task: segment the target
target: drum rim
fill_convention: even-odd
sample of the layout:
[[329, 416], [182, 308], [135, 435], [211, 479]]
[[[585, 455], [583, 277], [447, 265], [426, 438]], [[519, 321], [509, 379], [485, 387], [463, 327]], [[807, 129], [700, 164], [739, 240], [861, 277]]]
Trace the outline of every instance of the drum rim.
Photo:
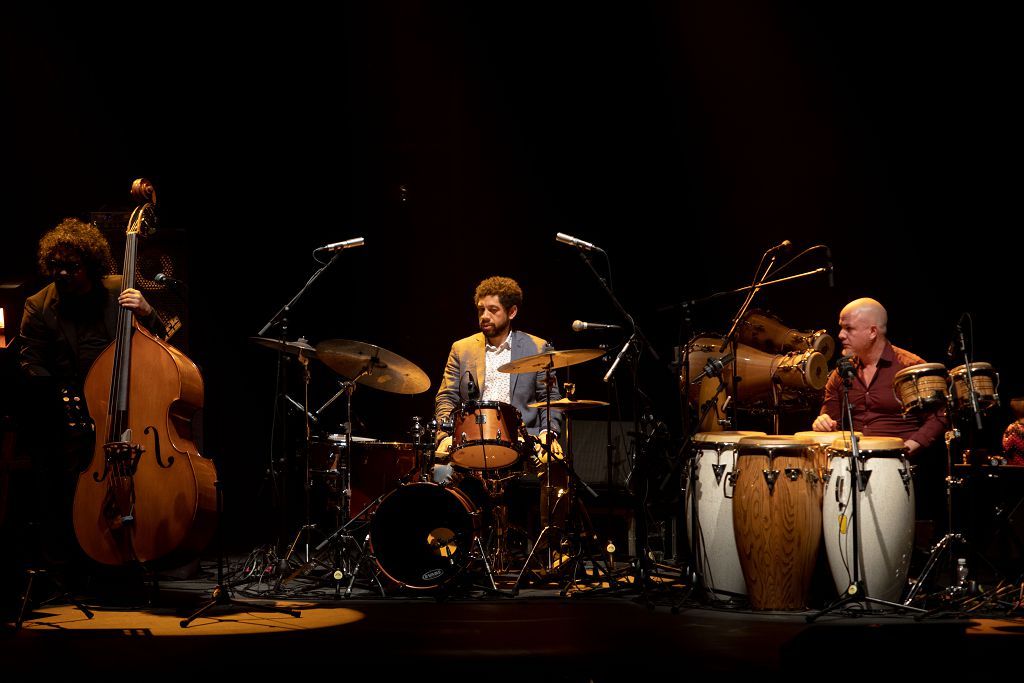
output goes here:
[[[908, 377], [923, 374], [939, 374], [940, 369], [942, 374], [949, 374], [947, 369], [942, 363], [922, 363], [905, 367], [897, 372], [894, 376], [894, 380], [904, 377]], [[932, 373], [929, 371], [936, 371]]]
[[[976, 373], [980, 371], [988, 373], [990, 371], [994, 373], [994, 369], [991, 363], [985, 362], [973, 362], [970, 364], [972, 373]], [[966, 364], [962, 364], [949, 371], [950, 378], [955, 376], [958, 378], [963, 375], [966, 375]]]
[[[742, 438], [762, 436], [767, 436], [766, 432], [748, 432], [744, 430], [731, 430], [733, 431], [713, 432], [698, 432], [693, 435], [692, 440], [693, 443], [708, 444], [734, 445], [738, 444], [739, 440]], [[698, 438], [705, 435], [716, 436], [726, 435], [724, 434], [743, 434], [734, 441], [710, 439], [704, 439]]]
[[[797, 446], [810, 447], [817, 446], [816, 442], [809, 438], [799, 438], [793, 435], [769, 435], [766, 437], [748, 437], [740, 440], [737, 444], [741, 447], [744, 446], [755, 448], [792, 447]], [[765, 441], [769, 443], [758, 443], [758, 441]]]

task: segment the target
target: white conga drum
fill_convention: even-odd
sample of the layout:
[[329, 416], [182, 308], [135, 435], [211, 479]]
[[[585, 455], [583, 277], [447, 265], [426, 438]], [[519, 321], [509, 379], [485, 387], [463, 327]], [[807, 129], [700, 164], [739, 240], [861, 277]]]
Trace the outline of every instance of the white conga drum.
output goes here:
[[744, 437], [765, 436], [764, 432], [748, 431], [700, 432], [693, 437], [692, 467], [686, 498], [686, 529], [693, 557], [700, 557], [700, 565], [707, 587], [717, 593], [746, 594], [746, 586], [737, 552], [733, 527], [733, 496], [737, 443]]
[[[818, 478], [817, 488], [819, 503], [821, 505], [825, 486], [829, 478], [828, 451], [838, 438], [849, 442], [851, 431], [830, 431], [826, 432], [810, 431], [804, 431], [795, 433], [796, 438], [812, 439], [815, 443], [814, 451], [815, 473]], [[863, 433], [856, 432], [857, 437], [863, 437]]]
[[837, 440], [829, 451], [829, 467], [832, 471], [827, 483], [823, 503], [823, 529], [826, 552], [837, 591], [844, 593], [853, 581], [853, 539], [859, 525], [859, 574], [865, 584], [867, 596], [893, 602], [898, 602], [905, 587], [913, 546], [915, 498], [909, 463], [906, 457], [903, 440], [895, 437], [864, 437], [859, 440], [860, 469], [867, 482], [857, 501], [858, 525], [853, 518], [852, 502], [855, 491], [851, 474], [852, 447], [848, 440]]
[[821, 540], [821, 509], [811, 476], [814, 468], [814, 441], [785, 435], [741, 438], [737, 451], [737, 473], [733, 504], [733, 519], [737, 550], [751, 604], [754, 609], [797, 610], [807, 608], [812, 576]]

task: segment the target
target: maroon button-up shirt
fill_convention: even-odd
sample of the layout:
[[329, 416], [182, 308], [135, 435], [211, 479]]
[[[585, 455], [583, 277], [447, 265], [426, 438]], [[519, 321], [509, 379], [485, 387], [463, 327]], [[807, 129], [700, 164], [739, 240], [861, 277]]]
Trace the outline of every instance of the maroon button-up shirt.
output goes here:
[[[920, 443], [922, 447], [928, 447], [942, 436], [947, 428], [946, 409], [942, 408], [928, 413], [912, 412], [905, 416], [894, 392], [893, 381], [896, 374], [904, 368], [926, 362], [920, 357], [886, 342], [874, 375], [869, 386], [865, 386], [860, 371], [855, 377], [849, 390], [855, 430], [861, 431], [867, 436], [894, 436]], [[842, 423], [843, 419], [841, 379], [834, 369], [829, 376], [825, 389], [825, 399], [821, 412]]]

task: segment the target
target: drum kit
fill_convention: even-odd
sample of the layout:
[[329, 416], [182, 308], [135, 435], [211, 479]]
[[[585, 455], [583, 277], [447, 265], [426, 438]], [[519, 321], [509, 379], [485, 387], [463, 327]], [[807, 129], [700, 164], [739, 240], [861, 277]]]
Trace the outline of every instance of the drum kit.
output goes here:
[[[499, 590], [495, 575], [517, 573], [512, 594], [527, 577], [568, 577], [565, 570], [581, 556], [579, 539], [572, 537], [576, 486], [581, 483], [572, 468], [571, 427], [566, 427], [567, 451], [556, 442], [543, 443], [527, 432], [518, 409], [504, 402], [473, 400], [458, 405], [445, 425], [431, 419], [413, 418], [412, 442], [389, 442], [352, 435], [352, 393], [356, 383], [390, 393], [419, 394], [430, 388], [429, 377], [411, 361], [376, 345], [341, 339], [328, 340], [312, 346], [303, 339], [292, 341], [255, 337], [252, 342], [298, 358], [305, 368], [307, 390], [309, 380], [308, 361], [316, 359], [341, 377], [341, 390], [317, 410], [286, 397], [307, 419], [307, 481], [325, 495], [337, 528], [312, 550], [308, 541], [311, 524], [307, 497], [307, 518], [281, 563], [290, 567], [304, 535], [307, 539], [305, 555], [291, 575], [280, 574], [276, 588], [300, 576], [313, 576], [319, 568], [340, 594], [342, 582], [347, 580], [346, 597], [350, 596], [358, 576], [368, 577], [383, 595], [387, 589], [416, 592], [445, 591], [480, 580], [489, 581], [488, 590]], [[504, 499], [507, 483], [525, 476], [530, 462], [540, 476], [543, 528], [534, 542], [515, 545]], [[547, 372], [552, 385], [556, 369], [589, 361], [606, 353], [596, 348], [546, 352], [514, 360], [497, 369], [509, 374]], [[569, 414], [582, 410], [608, 406], [607, 402], [574, 398], [572, 384], [566, 384], [567, 397], [530, 404], [532, 408]], [[342, 433], [315, 434], [325, 408], [346, 395], [349, 413]], [[437, 433], [442, 430], [454, 436], [437, 444]], [[481, 489], [487, 493], [485, 502], [475, 495]]]

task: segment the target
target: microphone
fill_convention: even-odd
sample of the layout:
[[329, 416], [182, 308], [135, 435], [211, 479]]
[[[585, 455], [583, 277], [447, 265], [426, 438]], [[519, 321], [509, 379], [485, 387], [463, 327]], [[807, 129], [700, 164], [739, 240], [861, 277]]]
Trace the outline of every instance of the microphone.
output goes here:
[[834, 288], [834, 276], [833, 274], [834, 270], [830, 248], [826, 247], [826, 252], [828, 272], [828, 283], [830, 288]]
[[720, 358], [710, 358], [707, 362], [704, 369], [704, 375], [707, 376], [716, 377], [720, 376], [726, 365], [728, 365], [734, 359], [733, 354], [730, 353]]
[[477, 401], [480, 397], [480, 392], [471, 371], [467, 370], [467, 374], [469, 375], [467, 390], [468, 397], [470, 401]]
[[351, 248], [363, 246], [365, 242], [363, 237], [357, 237], [346, 240], [321, 246], [313, 251], [321, 253], [331, 253]]
[[838, 361], [836, 368], [839, 375], [845, 379], [853, 379], [856, 375], [856, 356], [841, 356]]
[[184, 286], [185, 282], [168, 276], [162, 272], [159, 272], [153, 277], [153, 281], [169, 288], [176, 288]]
[[556, 233], [556, 241], [588, 251], [594, 250], [603, 252], [603, 250], [591, 243], [579, 239], [563, 233]]
[[621, 325], [584, 322], [576, 319], [571, 326], [573, 331], [578, 332], [589, 330], [606, 330], [621, 329]]
[[793, 246], [790, 240], [785, 240], [777, 245], [769, 249], [765, 254], [770, 254], [779, 251], [787, 251]]

